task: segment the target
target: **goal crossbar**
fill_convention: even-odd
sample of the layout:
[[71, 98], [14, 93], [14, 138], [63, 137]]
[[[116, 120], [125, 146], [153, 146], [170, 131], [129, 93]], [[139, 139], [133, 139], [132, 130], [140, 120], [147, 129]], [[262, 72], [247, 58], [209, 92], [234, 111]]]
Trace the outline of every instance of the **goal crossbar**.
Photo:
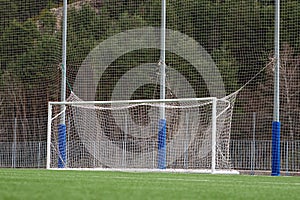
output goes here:
[[[200, 101], [210, 101], [217, 100], [217, 98], [215, 97], [208, 97], [204, 98], [189, 98], [171, 99], [151, 99], [133, 100], [121, 100], [103, 101], [70, 101], [62, 102], [54, 101], [56, 102], [51, 101], [47, 103], [50, 105], [83, 105], [102, 104], [116, 104], [133, 103], [131, 104], [137, 103], [135, 104], [142, 103], [161, 103], [172, 102], [176, 102], [180, 101], [181, 102]], [[218, 99], [218, 100], [226, 102], [228, 102], [228, 100], [224, 99]]]

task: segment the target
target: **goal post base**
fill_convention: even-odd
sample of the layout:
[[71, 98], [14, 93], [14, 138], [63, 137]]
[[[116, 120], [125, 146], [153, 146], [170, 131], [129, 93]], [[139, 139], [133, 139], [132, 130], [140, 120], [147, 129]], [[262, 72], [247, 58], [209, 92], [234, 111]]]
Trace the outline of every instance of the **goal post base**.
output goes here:
[[159, 123], [158, 142], [158, 169], [166, 169], [166, 120], [164, 119], [160, 119]]
[[66, 125], [64, 124], [59, 124], [58, 127], [58, 144], [59, 148], [58, 164], [58, 168], [65, 168], [66, 158]]

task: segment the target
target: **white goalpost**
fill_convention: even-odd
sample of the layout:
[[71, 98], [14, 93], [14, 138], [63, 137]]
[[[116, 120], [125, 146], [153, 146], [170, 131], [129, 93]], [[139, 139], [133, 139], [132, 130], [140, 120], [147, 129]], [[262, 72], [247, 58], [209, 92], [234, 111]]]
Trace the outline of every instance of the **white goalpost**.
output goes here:
[[[57, 125], [62, 114], [66, 115], [66, 154], [65, 169], [74, 169], [141, 171], [162, 171], [187, 172], [218, 173], [239, 173], [231, 169], [230, 160], [229, 137], [228, 126], [231, 126], [225, 119], [231, 111], [230, 102], [212, 97], [204, 98], [149, 100], [105, 101], [83, 101], [72, 93], [67, 102], [49, 102], [48, 119], [47, 169], [59, 169], [58, 163], [61, 159], [61, 153], [59, 149], [59, 137]], [[157, 134], [159, 126], [160, 111], [163, 107], [165, 111], [166, 127], [166, 169], [157, 169], [158, 161], [158, 148], [159, 142]], [[65, 105], [65, 110], [60, 112], [61, 105]]]

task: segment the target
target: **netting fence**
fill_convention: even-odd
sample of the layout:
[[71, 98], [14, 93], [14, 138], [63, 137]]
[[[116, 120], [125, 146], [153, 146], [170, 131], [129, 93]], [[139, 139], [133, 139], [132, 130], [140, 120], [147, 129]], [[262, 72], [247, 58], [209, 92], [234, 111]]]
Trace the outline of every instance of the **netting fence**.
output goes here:
[[[167, 68], [166, 97], [171, 98], [216, 96], [221, 98], [238, 91], [231, 120], [230, 143], [230, 155], [233, 168], [239, 170], [271, 170], [271, 151], [274, 81], [274, 34], [275, 8], [274, 1], [268, 0], [253, 1], [231, 0], [167, 0], [167, 41], [166, 62]], [[46, 161], [47, 121], [47, 105], [49, 101], [60, 101], [62, 67], [62, 20], [63, 0], [36, 1], [32, 0], [0, 0], [0, 6], [0, 128], [0, 167], [45, 167]], [[161, 23], [161, 0], [68, 0], [67, 67], [67, 97], [72, 91], [84, 100], [145, 99], [159, 99], [159, 89], [156, 87], [160, 53], [159, 34]], [[280, 120], [282, 125], [281, 132], [281, 168], [285, 171], [296, 172], [300, 170], [300, 105], [300, 35], [300, 2], [296, 0], [281, 0], [280, 41], [281, 64], [280, 69]], [[95, 75], [84, 67], [89, 64], [94, 64], [100, 67]], [[188, 83], [184, 87], [177, 83]], [[133, 73], [136, 79], [129, 79]], [[102, 61], [95, 61], [99, 56]]]

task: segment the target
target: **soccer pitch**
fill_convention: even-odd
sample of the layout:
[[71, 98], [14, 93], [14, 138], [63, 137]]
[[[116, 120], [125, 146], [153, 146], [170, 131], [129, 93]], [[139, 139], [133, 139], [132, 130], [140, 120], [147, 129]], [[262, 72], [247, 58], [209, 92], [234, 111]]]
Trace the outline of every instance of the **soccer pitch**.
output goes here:
[[174, 200], [181, 199], [270, 199], [300, 199], [300, 177], [282, 177], [260, 176], [230, 175], [189, 174], [183, 173], [140, 173], [96, 171], [60, 171], [12, 169], [0, 169], [0, 200], [25, 199], [73, 199], [130, 199], [134, 200], [147, 199], [170, 199]]

